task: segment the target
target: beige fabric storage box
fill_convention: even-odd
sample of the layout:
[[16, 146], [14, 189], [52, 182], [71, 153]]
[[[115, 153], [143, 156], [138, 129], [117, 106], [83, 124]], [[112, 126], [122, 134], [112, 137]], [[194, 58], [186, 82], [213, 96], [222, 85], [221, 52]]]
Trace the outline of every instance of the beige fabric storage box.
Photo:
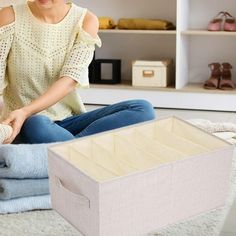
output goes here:
[[172, 83], [173, 79], [172, 80], [173, 72], [173, 64], [172, 60], [154, 61], [141, 61], [137, 60], [139, 61], [134, 61], [132, 67], [132, 84], [133, 86], [152, 87], [166, 87]]
[[171, 118], [142, 123], [115, 130], [94, 135], [49, 147], [49, 165], [50, 187], [53, 208], [73, 225], [85, 236], [140, 236], [157, 229], [224, 205], [228, 189], [233, 150], [233, 146], [228, 143], [197, 128], [188, 123], [172, 116]]

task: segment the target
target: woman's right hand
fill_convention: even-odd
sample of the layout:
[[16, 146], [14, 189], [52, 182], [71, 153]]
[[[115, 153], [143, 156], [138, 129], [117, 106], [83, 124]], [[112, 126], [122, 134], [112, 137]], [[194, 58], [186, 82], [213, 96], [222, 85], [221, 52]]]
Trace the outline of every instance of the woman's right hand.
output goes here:
[[12, 134], [9, 138], [4, 141], [4, 144], [8, 144], [12, 143], [16, 136], [20, 133], [21, 127], [22, 127], [24, 123], [27, 118], [27, 115], [24, 109], [18, 109], [13, 111], [9, 114], [8, 118], [2, 121], [2, 124], [4, 124], [12, 126], [13, 130]]

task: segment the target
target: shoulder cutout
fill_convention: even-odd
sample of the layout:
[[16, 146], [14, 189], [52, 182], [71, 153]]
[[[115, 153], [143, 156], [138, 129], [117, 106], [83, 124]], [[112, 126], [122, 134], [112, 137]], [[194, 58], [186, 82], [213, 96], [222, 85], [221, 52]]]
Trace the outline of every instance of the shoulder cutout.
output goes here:
[[93, 12], [88, 11], [87, 12], [84, 18], [83, 22], [83, 26], [82, 26], [84, 30], [88, 33], [94, 38], [96, 37], [98, 32], [99, 26], [99, 22], [97, 16], [92, 13]]
[[12, 6], [8, 7], [6, 7], [1, 9], [0, 12], [0, 27], [7, 25], [14, 22], [15, 20], [15, 14]]

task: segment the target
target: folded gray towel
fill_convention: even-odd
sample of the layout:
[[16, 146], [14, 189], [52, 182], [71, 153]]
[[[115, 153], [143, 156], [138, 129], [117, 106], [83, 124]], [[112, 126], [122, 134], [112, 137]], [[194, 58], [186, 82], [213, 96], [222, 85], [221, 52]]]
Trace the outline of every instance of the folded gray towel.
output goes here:
[[0, 200], [7, 200], [17, 198], [32, 196], [43, 195], [49, 194], [49, 184], [48, 177], [44, 179], [0, 179]]
[[9, 200], [4, 201], [0, 201], [0, 214], [12, 213], [16, 213], [33, 210], [42, 209], [51, 209], [51, 202], [50, 195], [40, 195], [42, 196], [37, 196], [20, 198]]
[[47, 155], [47, 148], [49, 144], [4, 144], [0, 146], [0, 178], [22, 178], [20, 179], [27, 178], [48, 178]]

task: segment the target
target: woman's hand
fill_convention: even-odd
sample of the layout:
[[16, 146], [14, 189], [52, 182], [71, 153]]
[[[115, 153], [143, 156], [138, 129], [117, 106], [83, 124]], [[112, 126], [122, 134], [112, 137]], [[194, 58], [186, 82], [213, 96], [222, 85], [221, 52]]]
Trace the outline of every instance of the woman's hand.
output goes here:
[[25, 120], [32, 115], [42, 111], [55, 104], [75, 89], [77, 82], [73, 79], [69, 77], [61, 77], [60, 79], [55, 82], [54, 83], [45, 93], [35, 100], [33, 101], [29, 104], [19, 109], [12, 111], [9, 115], [7, 119], [0, 123], [11, 125], [13, 129], [13, 133], [12, 133], [11, 137], [4, 141], [5, 145], [6, 144], [12, 143], [16, 136], [18, 135]]
[[12, 143], [15, 138], [20, 132], [21, 128], [27, 117], [27, 113], [22, 109], [18, 109], [13, 111], [9, 114], [8, 118], [3, 121], [2, 124], [4, 124], [12, 126], [13, 130], [13, 132], [11, 136], [3, 142], [5, 143], [3, 144], [8, 144]]

